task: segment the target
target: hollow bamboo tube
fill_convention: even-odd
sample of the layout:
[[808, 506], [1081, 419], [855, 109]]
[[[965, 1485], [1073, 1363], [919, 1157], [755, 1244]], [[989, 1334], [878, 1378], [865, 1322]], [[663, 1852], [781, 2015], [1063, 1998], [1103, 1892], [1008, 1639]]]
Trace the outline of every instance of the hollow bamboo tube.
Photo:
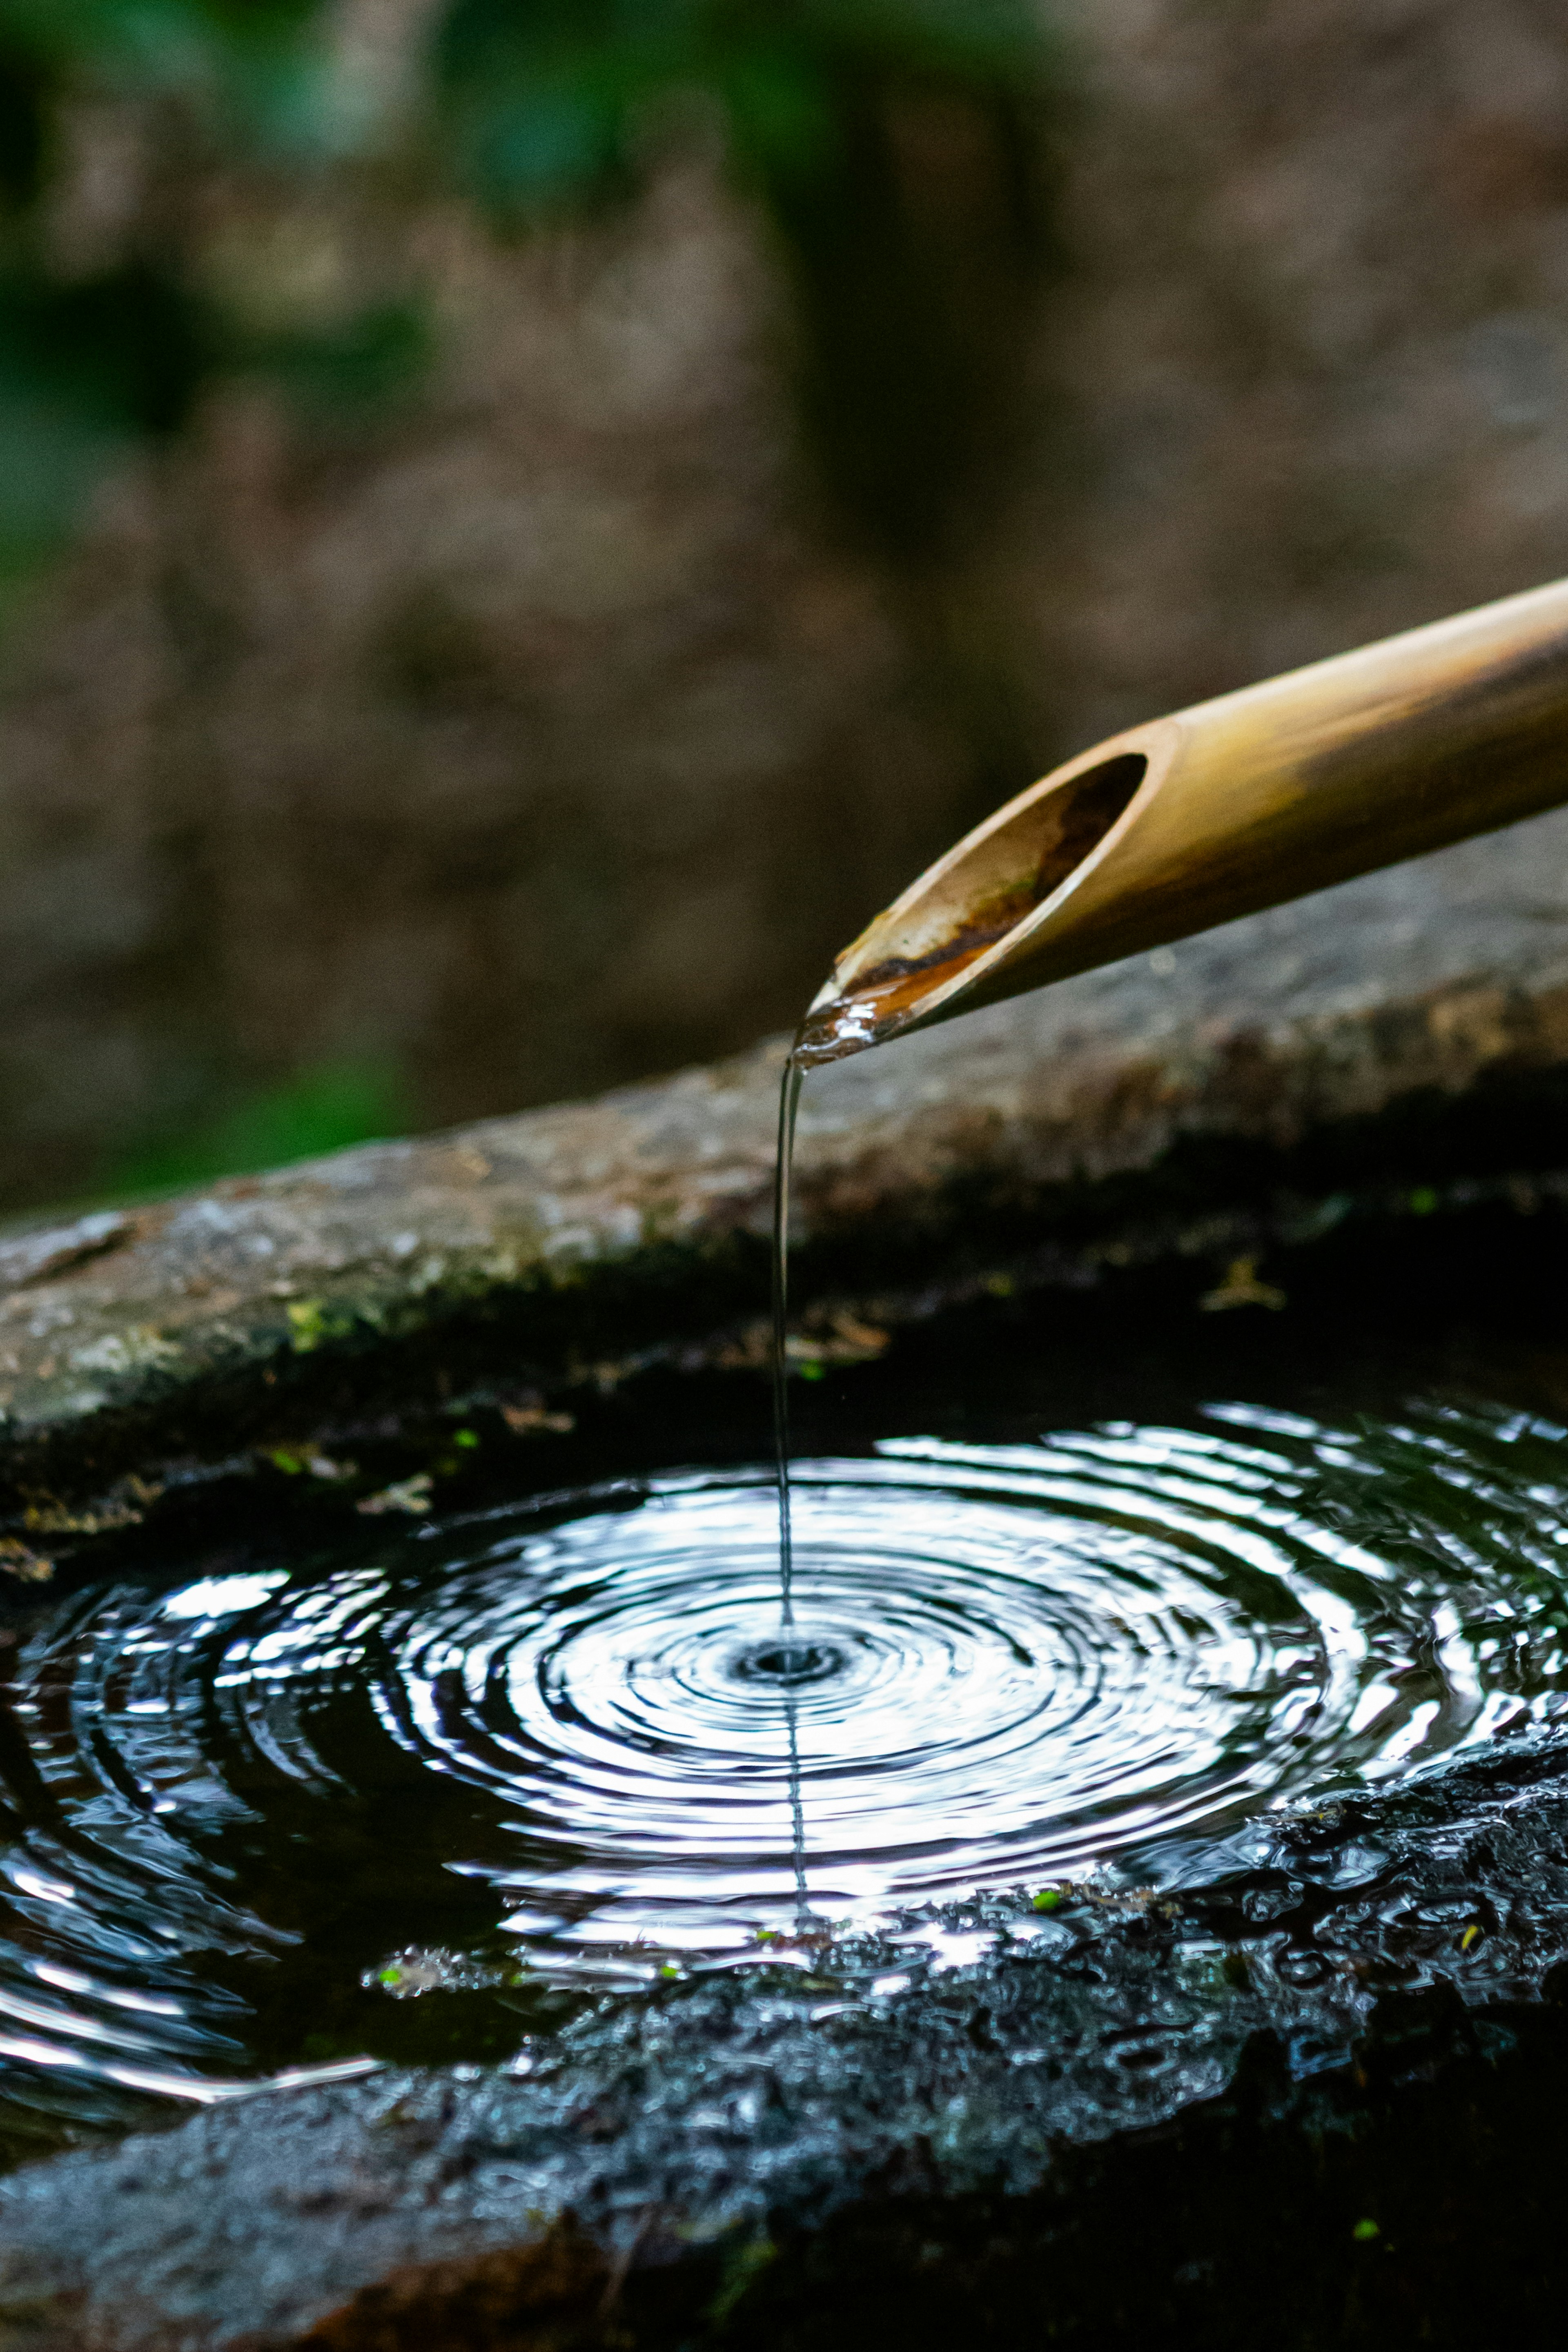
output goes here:
[[996, 812], [922, 874], [841, 956], [807, 1016], [796, 1050], [802, 1062], [825, 1061], [1543, 810], [1568, 799], [1568, 582], [1560, 582], [1218, 698], [1120, 734], [1067, 762]]

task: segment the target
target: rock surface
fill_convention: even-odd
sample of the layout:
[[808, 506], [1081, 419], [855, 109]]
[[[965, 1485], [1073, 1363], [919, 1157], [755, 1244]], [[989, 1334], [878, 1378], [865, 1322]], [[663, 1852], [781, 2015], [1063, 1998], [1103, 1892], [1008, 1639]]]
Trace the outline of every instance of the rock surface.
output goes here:
[[[1056, 1906], [1000, 1903], [921, 1921], [910, 1944], [800, 1947], [763, 1974], [712, 1974], [589, 2014], [510, 2072], [402, 2073], [224, 2104], [177, 2130], [39, 2164], [0, 2187], [0, 2345], [7, 2352], [258, 2352], [304, 2342], [350, 2352], [550, 2352], [580, 2343], [789, 2347], [1039, 2340], [1300, 2347], [1485, 2342], [1505, 2325], [1542, 2326], [1567, 2285], [1551, 2251], [1568, 2050], [1556, 2001], [1568, 1954], [1568, 1744], [1506, 1739], [1398, 1791], [1245, 1828], [1158, 1902], [1069, 1888]], [[1233, 1245], [1318, 1230], [1364, 1196], [1419, 1214], [1495, 1190], [1527, 1205], [1563, 1190], [1561, 1099], [1568, 1047], [1568, 815], [1554, 815], [954, 1024], [813, 1077], [804, 1100], [799, 1187], [803, 1302], [879, 1291], [889, 1318], [950, 1282], [1074, 1280], [1136, 1258], [1191, 1258], [1194, 1293]], [[44, 1226], [0, 1241], [11, 1572], [153, 1508], [156, 1487], [347, 1410], [380, 1412], [432, 1389], [491, 1328], [514, 1374], [564, 1388], [629, 1355], [751, 1362], [745, 1324], [763, 1301], [778, 1043], [725, 1066], [439, 1138], [382, 1145], [160, 1205]], [[1507, 2259], [1477, 2259], [1487, 2229]]]
[[[803, 1096], [797, 1165], [797, 1297], [867, 1297], [892, 1320], [926, 1287], [1021, 1263], [1026, 1279], [1090, 1281], [1105, 1265], [1181, 1252], [1223, 1269], [1228, 1252], [1314, 1231], [1368, 1187], [1394, 1207], [1552, 1181], [1563, 1159], [1560, 1110], [1568, 1052], [1568, 814], [1555, 814], [937, 1029], [814, 1075]], [[163, 1203], [16, 1234], [0, 1253], [0, 1469], [11, 1481], [13, 1545], [72, 1532], [74, 1507], [133, 1514], [145, 1499], [114, 1482], [155, 1478], [172, 1459], [209, 1465], [357, 1407], [376, 1412], [454, 1377], [431, 1342], [481, 1327], [500, 1335], [514, 1375], [549, 1390], [645, 1351], [708, 1343], [723, 1360], [756, 1360], [755, 1318], [764, 1303], [780, 1040], [733, 1061], [601, 1097], [416, 1140], [374, 1145]]]
[[[1561, 2022], [1546, 2016], [1568, 1952], [1568, 1745], [1559, 1737], [1502, 1743], [1387, 1794], [1261, 1820], [1205, 1854], [1202, 1879], [1159, 1899], [1079, 1888], [910, 1916], [903, 1940], [795, 1948], [791, 1967], [709, 1974], [655, 1998], [607, 2002], [510, 2070], [408, 2074], [237, 2101], [169, 2133], [52, 2160], [0, 2184], [0, 2341], [130, 2352], [175, 2347], [518, 2346], [593, 2339], [614, 2311], [621, 2343], [772, 2337], [839, 2340], [846, 2281], [867, 2229], [916, 2231], [902, 2274], [947, 2297], [982, 2210], [1014, 2265], [1030, 2252], [1059, 2333], [1087, 2342], [1127, 2280], [1075, 2287], [1060, 2245], [1068, 2211], [1093, 2210], [1117, 2147], [1156, 2166], [1176, 2134], [1289, 2271], [1331, 2201], [1369, 2194], [1355, 2151], [1386, 2139], [1434, 2083], [1449, 2108], [1445, 2164], [1463, 2174], [1468, 2099], [1527, 2099], [1509, 2071], [1523, 2033], [1561, 2070]], [[1204, 2311], [1223, 2232], [1188, 2213], [1181, 2274], [1162, 2245], [1166, 2321]], [[1387, 2226], [1403, 2192], [1396, 2178], [1375, 2188], [1382, 2214], [1340, 2217], [1328, 2267]], [[1300, 2207], [1260, 2216], [1255, 2200], [1315, 2146]], [[1208, 2341], [1247, 2340], [1244, 2301], [1210, 2308]], [[1310, 2342], [1285, 2309], [1271, 2341]], [[1421, 2223], [1408, 2221], [1405, 2251], [1417, 2263]], [[896, 2299], [897, 2263], [876, 2283]]]

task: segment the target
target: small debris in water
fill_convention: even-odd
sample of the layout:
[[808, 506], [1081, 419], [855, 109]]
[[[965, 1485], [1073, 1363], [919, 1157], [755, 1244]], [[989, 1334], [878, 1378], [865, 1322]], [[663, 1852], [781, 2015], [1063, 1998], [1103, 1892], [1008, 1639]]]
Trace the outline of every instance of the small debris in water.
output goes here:
[[1257, 1276], [1257, 1258], [1244, 1255], [1232, 1261], [1222, 1283], [1199, 1299], [1201, 1311], [1213, 1312], [1254, 1305], [1277, 1311], [1286, 1307], [1287, 1296], [1283, 1290], [1261, 1281]]
[[817, 1376], [823, 1367], [872, 1360], [883, 1354], [889, 1344], [890, 1333], [858, 1318], [847, 1309], [833, 1310], [822, 1326], [789, 1335], [784, 1349], [790, 1367], [808, 1378]]
[[37, 1553], [16, 1538], [2, 1538], [0, 1541], [0, 1570], [25, 1583], [38, 1583], [49, 1580], [55, 1573], [55, 1561]]
[[[569, 1434], [575, 1428], [575, 1416], [570, 1412], [548, 1410], [541, 1400], [536, 1399], [500, 1406], [501, 1417], [510, 1430], [518, 1434], [553, 1433]], [[462, 1443], [461, 1433], [457, 1442]]]
[[473, 1991], [521, 1984], [525, 1979], [526, 1969], [517, 1962], [508, 1969], [489, 1965], [472, 1957], [436, 1948], [409, 1947], [394, 1955], [380, 1966], [363, 1972], [360, 1980], [366, 1990], [379, 1989], [397, 2000], [414, 1999], [433, 1991]]
[[290, 1476], [308, 1473], [321, 1479], [335, 1482], [350, 1479], [358, 1475], [358, 1465], [329, 1455], [314, 1444], [308, 1444], [268, 1449], [267, 1457], [278, 1470]]
[[[98, 1509], [76, 1511], [47, 1500], [30, 1506], [24, 1514], [24, 1524], [30, 1532], [49, 1535], [99, 1535], [142, 1523], [143, 1513], [134, 1503], [109, 1498]], [[139, 1480], [136, 1484], [147, 1499], [153, 1499], [158, 1490], [143, 1488]]]
[[717, 1368], [729, 1370], [765, 1370], [771, 1362], [773, 1340], [772, 1326], [765, 1320], [757, 1320], [749, 1324], [734, 1338], [723, 1341], [713, 1349], [711, 1360]]
[[368, 1516], [381, 1516], [392, 1511], [421, 1516], [430, 1510], [434, 1480], [431, 1475], [422, 1473], [395, 1483], [355, 1503], [356, 1511]]

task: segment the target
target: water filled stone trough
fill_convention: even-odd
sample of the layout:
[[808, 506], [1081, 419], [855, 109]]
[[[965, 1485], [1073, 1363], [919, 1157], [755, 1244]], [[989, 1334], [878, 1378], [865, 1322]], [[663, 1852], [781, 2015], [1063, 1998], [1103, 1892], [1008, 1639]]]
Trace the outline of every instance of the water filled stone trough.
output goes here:
[[[745, 1580], [766, 1544], [765, 1244], [779, 1049], [592, 1103], [357, 1152], [152, 1208], [57, 1222], [0, 1240], [7, 1842], [0, 1922], [6, 2179], [0, 2185], [0, 2340], [32, 2346], [480, 2346], [1003, 2340], [1472, 2344], [1546, 2316], [1564, 2284], [1547, 2224], [1562, 2137], [1568, 1911], [1568, 1357], [1561, 1347], [1568, 1013], [1568, 818], [1547, 817], [814, 1075], [801, 1113], [795, 1332], [804, 1559], [817, 1558], [816, 1656], [751, 1715]], [[805, 1892], [791, 1885], [785, 1717], [805, 1818]], [[913, 1575], [896, 1577], [874, 1528], [896, 1507]], [[653, 1651], [611, 1592], [680, 1634]], [[1027, 1525], [1033, 1580], [1014, 1573], [1006, 1529]]]

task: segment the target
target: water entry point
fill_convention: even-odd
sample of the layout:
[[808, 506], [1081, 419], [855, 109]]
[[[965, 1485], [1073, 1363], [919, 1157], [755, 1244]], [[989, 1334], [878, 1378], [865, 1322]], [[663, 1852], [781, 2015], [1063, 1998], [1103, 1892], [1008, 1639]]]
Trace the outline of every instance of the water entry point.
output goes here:
[[738, 1681], [790, 1688], [825, 1681], [843, 1672], [847, 1662], [844, 1652], [831, 1642], [782, 1637], [742, 1650], [731, 1662], [731, 1671]]

